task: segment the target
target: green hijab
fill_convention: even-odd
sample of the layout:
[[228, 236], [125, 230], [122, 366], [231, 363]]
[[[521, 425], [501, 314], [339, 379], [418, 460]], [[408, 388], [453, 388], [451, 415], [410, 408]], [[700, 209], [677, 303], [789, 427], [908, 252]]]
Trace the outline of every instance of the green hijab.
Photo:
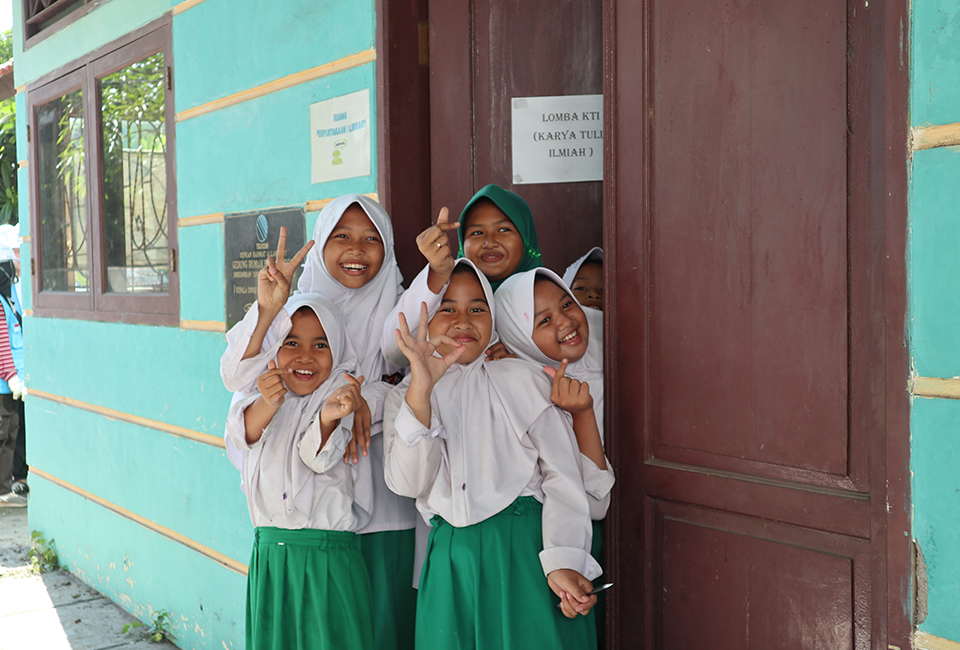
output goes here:
[[[476, 193], [466, 205], [461, 214], [460, 219], [461, 227], [457, 229], [457, 233], [460, 246], [458, 257], [464, 257], [464, 238], [465, 220], [470, 210], [479, 200], [484, 199], [492, 201], [510, 220], [517, 228], [524, 244], [523, 256], [511, 275], [542, 267], [541, 258], [535, 224], [530, 207], [524, 199], [515, 193], [493, 184], [484, 187]], [[489, 280], [494, 292], [504, 280], [497, 281]]]

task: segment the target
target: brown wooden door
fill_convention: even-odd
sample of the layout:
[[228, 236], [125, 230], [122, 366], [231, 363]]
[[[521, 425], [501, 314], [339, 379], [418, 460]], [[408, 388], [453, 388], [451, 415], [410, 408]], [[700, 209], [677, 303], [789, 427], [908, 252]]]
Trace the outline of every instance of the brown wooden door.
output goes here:
[[901, 43], [893, 39], [903, 6], [830, 0], [789, 3], [776, 0], [653, 0], [605, 2], [610, 68], [607, 75], [606, 272], [615, 289], [608, 321], [608, 385], [616, 396], [607, 415], [617, 424], [612, 446], [619, 477], [613, 512], [613, 569], [618, 583], [612, 612], [617, 648], [867, 648], [908, 647], [909, 567], [905, 487], [906, 449], [903, 247], [905, 227], [905, 101]]
[[[786, 3], [779, 0], [605, 0], [589, 1], [431, 0], [430, 9], [431, 200], [434, 213], [444, 204], [457, 214], [475, 189], [496, 182], [528, 198], [537, 221], [546, 266], [559, 270], [603, 236], [607, 265], [607, 433], [618, 480], [609, 522], [608, 563], [616, 586], [610, 598], [608, 643], [614, 648], [887, 648], [887, 643], [906, 648], [909, 629], [909, 547], [906, 487], [906, 352], [903, 344], [906, 100], [899, 27], [906, 7], [832, 0]], [[511, 97], [596, 93], [605, 93], [605, 183], [511, 186], [510, 113]]]

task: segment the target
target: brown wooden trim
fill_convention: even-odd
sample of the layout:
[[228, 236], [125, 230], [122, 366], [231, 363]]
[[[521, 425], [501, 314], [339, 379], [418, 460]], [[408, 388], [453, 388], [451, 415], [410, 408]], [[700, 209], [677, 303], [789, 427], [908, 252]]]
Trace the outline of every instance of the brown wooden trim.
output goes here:
[[933, 398], [960, 399], [960, 378], [935, 378], [915, 376], [910, 380], [910, 394], [918, 397]]
[[31, 237], [28, 233], [28, 235], [25, 235], [21, 236], [21, 241], [24, 243], [28, 243], [31, 241]]
[[235, 93], [219, 99], [188, 109], [176, 114], [176, 122], [182, 122], [218, 110], [280, 91], [311, 81], [369, 63], [376, 61], [376, 51], [371, 49], [356, 53], [328, 63], [310, 69], [297, 72], [256, 87]]
[[878, 158], [876, 166], [883, 177], [868, 180], [875, 203], [875, 212], [884, 222], [885, 241], [875, 254], [882, 259], [884, 310], [885, 399], [884, 403], [885, 435], [871, 434], [873, 464], [870, 479], [877, 498], [873, 499], [875, 537], [880, 541], [873, 553], [883, 559], [875, 564], [883, 571], [873, 580], [875, 591], [871, 617], [883, 627], [876, 639], [881, 644], [908, 648], [911, 640], [913, 607], [904, 603], [912, 603], [912, 564], [909, 397], [904, 387], [910, 375], [910, 349], [905, 343], [908, 311], [907, 252], [908, 213], [909, 66], [909, 39], [904, 36], [903, 26], [910, 24], [910, 0], [894, 0], [877, 5], [876, 32], [884, 39], [874, 47], [877, 72], [883, 75], [883, 102], [875, 93], [876, 127], [877, 135], [869, 154]]
[[219, 321], [207, 321], [185, 320], [180, 320], [180, 328], [184, 330], [203, 331], [215, 332], [222, 333], [226, 333], [226, 323]]
[[35, 467], [30, 466], [30, 472], [41, 478], [70, 491], [140, 525], [171, 540], [179, 543], [213, 560], [227, 568], [245, 577], [249, 571], [247, 566], [175, 531], [134, 513], [118, 505], [104, 499]]
[[140, 325], [151, 325], [179, 327], [179, 320], [177, 314], [122, 312], [99, 311], [52, 307], [39, 307], [34, 303], [34, 313], [35, 317], [74, 320], [82, 320], [100, 322], [109, 322]]
[[200, 215], [192, 217], [187, 217], [178, 219], [178, 228], [182, 228], [201, 225], [223, 223], [224, 219], [224, 213], [212, 213], [214, 214]]
[[[428, 20], [428, 0], [376, 0], [375, 12], [377, 16], [376, 43], [378, 62], [376, 67], [377, 85], [377, 169], [379, 200], [392, 219], [397, 260], [404, 277], [412, 278], [423, 264], [416, 247], [401, 243], [413, 242], [418, 234], [429, 225], [431, 217], [430, 196], [430, 133], [429, 86], [430, 70], [422, 59], [425, 41], [429, 39]], [[414, 165], [408, 164], [411, 159], [419, 162]]]
[[116, 420], [152, 429], [219, 448], [225, 449], [225, 443], [223, 438], [206, 434], [182, 427], [93, 404], [67, 397], [54, 394], [30, 387], [29, 396], [40, 398], [74, 408], [97, 414], [112, 420]]
[[911, 139], [912, 147], [914, 151], [940, 147], [960, 145], [960, 122], [951, 124], [921, 127], [914, 127], [911, 131]]
[[186, 11], [195, 7], [206, 0], [185, 0], [176, 5], [171, 9], [172, 15], [176, 16]]

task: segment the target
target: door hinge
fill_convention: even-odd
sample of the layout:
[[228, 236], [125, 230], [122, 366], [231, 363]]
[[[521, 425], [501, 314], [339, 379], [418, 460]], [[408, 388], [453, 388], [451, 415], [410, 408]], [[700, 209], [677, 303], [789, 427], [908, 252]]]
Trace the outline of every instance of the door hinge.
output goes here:
[[419, 65], [429, 65], [429, 25], [426, 23], [418, 23], [418, 61]]
[[166, 68], [166, 88], [168, 91], [172, 91], [172, 69], [169, 65]]
[[31, 258], [30, 263], [31, 276], [35, 276], [36, 275], [36, 271], [35, 258]]
[[170, 273], [177, 273], [178, 260], [177, 249], [170, 249]]
[[30, 125], [26, 125], [26, 130], [27, 142], [29, 143], [31, 140], [31, 130]]

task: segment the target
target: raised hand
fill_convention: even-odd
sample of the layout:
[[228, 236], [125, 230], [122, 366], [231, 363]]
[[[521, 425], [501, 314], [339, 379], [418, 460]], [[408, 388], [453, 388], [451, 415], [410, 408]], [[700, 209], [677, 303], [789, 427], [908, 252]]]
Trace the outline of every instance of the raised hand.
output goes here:
[[428, 281], [431, 291], [437, 294], [446, 283], [455, 265], [455, 256], [450, 244], [447, 232], [459, 228], [459, 222], [449, 223], [449, 208], [443, 207], [440, 211], [436, 224], [423, 231], [417, 238], [417, 244], [420, 251], [430, 264], [431, 276]]
[[[400, 313], [400, 329], [396, 330], [396, 340], [399, 348], [410, 363], [411, 371], [411, 386], [429, 393], [450, 366], [454, 364], [467, 348], [451, 337], [440, 333], [427, 341], [428, 325], [428, 312], [426, 303], [422, 301], [420, 323], [416, 338], [411, 334], [404, 315]], [[437, 348], [446, 344], [454, 347], [445, 357], [434, 356]]]
[[287, 392], [283, 379], [286, 375], [289, 375], [291, 371], [286, 368], [278, 368], [275, 360], [270, 360], [268, 364], [268, 370], [259, 376], [257, 380], [257, 385], [258, 391], [265, 402], [275, 409], [280, 407], [284, 401], [284, 397]]
[[320, 411], [321, 427], [334, 425], [344, 417], [356, 411], [362, 405], [367, 405], [361, 394], [360, 389], [363, 379], [362, 375], [358, 380], [348, 374], [344, 373], [344, 378], [348, 381], [345, 385], [336, 390], [324, 403]]
[[593, 400], [588, 384], [565, 376], [568, 361], [564, 359], [557, 370], [549, 366], [544, 366], [544, 371], [553, 378], [551, 397], [552, 402], [561, 408], [574, 415], [593, 409]]
[[285, 261], [286, 249], [286, 227], [281, 227], [276, 254], [267, 258], [266, 266], [260, 270], [257, 277], [258, 297], [258, 305], [260, 310], [272, 313], [279, 313], [285, 304], [289, 296], [291, 283], [294, 273], [314, 244], [313, 240], [308, 241], [289, 261]]

